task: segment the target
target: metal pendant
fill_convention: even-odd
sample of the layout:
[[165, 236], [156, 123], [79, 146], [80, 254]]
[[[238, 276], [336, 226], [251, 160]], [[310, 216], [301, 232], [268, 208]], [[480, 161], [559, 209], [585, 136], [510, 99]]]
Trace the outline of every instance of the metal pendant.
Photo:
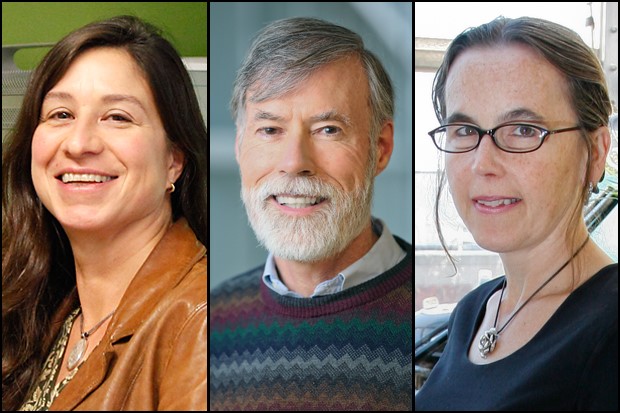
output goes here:
[[495, 349], [496, 343], [498, 336], [496, 329], [493, 327], [485, 332], [480, 338], [478, 348], [480, 352], [480, 356], [484, 359], [486, 359], [488, 353], [490, 353]]
[[86, 338], [80, 338], [80, 339], [70, 352], [67, 362], [67, 367], [70, 371], [76, 368], [80, 363], [85, 355], [88, 343]]

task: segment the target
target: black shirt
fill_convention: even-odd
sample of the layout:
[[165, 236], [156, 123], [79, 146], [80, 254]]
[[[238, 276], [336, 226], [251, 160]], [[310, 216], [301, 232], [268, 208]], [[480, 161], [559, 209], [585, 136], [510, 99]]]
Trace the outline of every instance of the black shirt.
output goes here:
[[486, 303], [491, 295], [501, 287], [504, 277], [489, 281], [468, 294], [460, 301], [451, 316], [448, 329], [449, 337], [442, 356], [415, 398], [415, 410], [424, 410], [618, 410], [618, 263], [604, 268], [571, 293], [542, 328], [529, 342], [509, 356], [490, 364], [478, 365], [468, 361], [468, 351], [484, 315]]

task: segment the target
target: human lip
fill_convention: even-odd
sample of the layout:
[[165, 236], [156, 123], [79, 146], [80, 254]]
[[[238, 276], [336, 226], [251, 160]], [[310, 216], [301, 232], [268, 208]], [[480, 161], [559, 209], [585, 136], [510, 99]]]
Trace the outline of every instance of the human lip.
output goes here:
[[517, 197], [498, 195], [500, 196], [493, 195], [491, 196], [477, 196], [473, 198], [474, 205], [479, 211], [487, 213], [488, 212], [502, 212], [510, 209], [515, 206], [523, 200]]
[[516, 197], [502, 196], [482, 196], [480, 197], [474, 197], [474, 201], [485, 206], [496, 207], [503, 205], [509, 205], [521, 201], [521, 199]]
[[103, 183], [108, 182], [119, 177], [116, 175], [101, 171], [93, 170], [85, 170], [65, 170], [55, 176], [59, 180], [65, 184], [78, 183]]
[[327, 199], [320, 196], [312, 195], [308, 195], [279, 194], [271, 196], [279, 205], [288, 207], [290, 208], [299, 209], [311, 207], [319, 204], [325, 201]]

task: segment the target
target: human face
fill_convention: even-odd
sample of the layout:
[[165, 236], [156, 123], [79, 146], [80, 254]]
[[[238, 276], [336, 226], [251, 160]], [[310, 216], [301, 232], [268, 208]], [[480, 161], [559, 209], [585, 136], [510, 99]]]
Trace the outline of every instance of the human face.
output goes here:
[[68, 233], [79, 230], [96, 231], [123, 229], [134, 222], [154, 219], [170, 213], [170, 202], [166, 190], [181, 172], [180, 156], [171, 151], [149, 86], [138, 66], [125, 50], [113, 48], [94, 48], [78, 56], [61, 79], [45, 96], [41, 110], [41, 119], [32, 139], [32, 160], [31, 173], [35, 189], [44, 206], [55, 216]]
[[320, 68], [293, 91], [283, 96], [259, 102], [252, 102], [251, 94], [245, 108], [245, 123], [238, 135], [237, 154], [242, 180], [242, 195], [250, 221], [259, 240], [278, 257], [301, 262], [315, 262], [339, 254], [370, 222], [370, 210], [373, 180], [379, 168], [383, 168], [370, 145], [370, 113], [367, 79], [358, 60], [344, 59]]
[[[563, 240], [571, 213], [579, 200], [579, 189], [584, 183], [587, 155], [578, 130], [549, 136], [540, 149], [534, 152], [521, 154], [506, 153], [495, 146], [487, 134], [477, 149], [467, 153], [446, 155], [446, 169], [450, 190], [460, 216], [478, 243], [484, 248], [498, 252], [507, 252], [539, 244], [544, 240], [553, 242]], [[499, 47], [470, 49], [456, 58], [450, 70], [446, 85], [447, 123], [464, 121], [488, 129], [510, 121], [530, 123], [549, 129], [567, 128], [577, 125], [577, 117], [571, 107], [566, 81], [559, 71], [527, 47], [519, 44]]]

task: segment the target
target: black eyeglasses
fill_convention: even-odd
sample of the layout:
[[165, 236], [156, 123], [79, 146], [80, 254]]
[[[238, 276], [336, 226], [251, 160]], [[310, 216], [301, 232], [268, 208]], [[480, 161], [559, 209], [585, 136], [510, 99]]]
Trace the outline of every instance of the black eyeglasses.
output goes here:
[[512, 123], [500, 125], [493, 129], [485, 130], [470, 124], [459, 124], [455, 123], [438, 127], [428, 133], [435, 145], [440, 151], [450, 153], [463, 153], [471, 151], [478, 147], [484, 135], [489, 135], [497, 147], [504, 151], [511, 153], [526, 153], [535, 151], [541, 147], [546, 137], [552, 134], [582, 129], [578, 126], [562, 129], [550, 130], [534, 125], [519, 123]]

